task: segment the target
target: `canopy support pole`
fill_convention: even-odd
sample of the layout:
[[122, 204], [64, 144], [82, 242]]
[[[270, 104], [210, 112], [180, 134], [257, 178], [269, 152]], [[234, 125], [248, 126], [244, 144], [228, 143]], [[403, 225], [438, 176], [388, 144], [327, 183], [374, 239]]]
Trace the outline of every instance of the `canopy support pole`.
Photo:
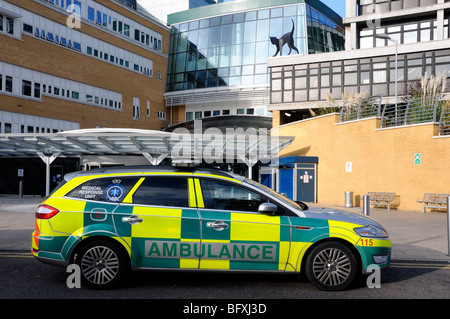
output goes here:
[[144, 152], [142, 154], [151, 164], [156, 166], [160, 164], [168, 155], [169, 154], [161, 154], [157, 157], [152, 156], [150, 153]]
[[46, 198], [50, 193], [50, 165], [60, 154], [60, 152], [53, 153], [51, 156], [48, 156], [41, 152], [37, 152], [38, 155], [46, 165]]

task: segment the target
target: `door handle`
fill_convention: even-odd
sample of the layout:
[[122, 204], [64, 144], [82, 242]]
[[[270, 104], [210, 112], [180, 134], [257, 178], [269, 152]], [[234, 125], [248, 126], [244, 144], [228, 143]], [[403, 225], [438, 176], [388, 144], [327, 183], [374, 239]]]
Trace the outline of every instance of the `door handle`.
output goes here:
[[127, 222], [131, 224], [131, 225], [135, 225], [142, 222], [143, 220], [144, 219], [137, 217], [139, 216], [133, 215], [132, 215], [128, 217], [123, 217], [122, 220], [123, 222]]
[[213, 228], [218, 231], [221, 231], [229, 227], [230, 226], [226, 223], [222, 221], [216, 221], [214, 222], [207, 222], [206, 225], [208, 227]]

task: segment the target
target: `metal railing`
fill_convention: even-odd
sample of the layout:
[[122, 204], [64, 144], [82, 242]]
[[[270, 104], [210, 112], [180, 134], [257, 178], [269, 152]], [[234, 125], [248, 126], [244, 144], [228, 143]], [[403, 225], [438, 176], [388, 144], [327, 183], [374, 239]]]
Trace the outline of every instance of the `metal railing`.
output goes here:
[[447, 109], [443, 109], [441, 115], [439, 125], [439, 135], [441, 136], [450, 135], [450, 108], [445, 108]]
[[365, 97], [344, 103], [343, 107], [341, 108], [340, 119], [341, 122], [356, 120], [364, 118], [372, 117], [381, 115], [381, 106], [383, 95], [376, 95], [374, 96]]
[[382, 128], [416, 124], [432, 122], [436, 122], [440, 114], [439, 97], [426, 97], [424, 98], [419, 98], [396, 104], [389, 104], [384, 106], [381, 116], [382, 119], [381, 124]]

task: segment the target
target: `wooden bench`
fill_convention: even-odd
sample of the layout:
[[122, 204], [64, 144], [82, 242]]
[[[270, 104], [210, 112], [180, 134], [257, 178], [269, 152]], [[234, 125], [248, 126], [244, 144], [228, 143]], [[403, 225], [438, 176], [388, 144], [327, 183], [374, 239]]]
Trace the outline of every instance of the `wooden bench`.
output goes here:
[[387, 209], [390, 210], [392, 202], [394, 201], [396, 193], [376, 192], [368, 192], [368, 194], [370, 198], [370, 204], [376, 206], [387, 206]]
[[422, 203], [423, 203], [423, 213], [426, 213], [426, 208], [445, 209], [447, 209], [447, 198], [450, 194], [443, 194], [429, 193], [425, 193], [423, 199], [424, 200], [417, 200], [417, 202]]

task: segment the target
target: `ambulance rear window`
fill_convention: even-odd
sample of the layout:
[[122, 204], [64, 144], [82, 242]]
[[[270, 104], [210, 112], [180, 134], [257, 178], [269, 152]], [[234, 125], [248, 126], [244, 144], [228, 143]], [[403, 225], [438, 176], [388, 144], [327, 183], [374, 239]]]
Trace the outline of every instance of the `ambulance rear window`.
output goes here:
[[68, 197], [85, 200], [90, 200], [97, 201], [118, 203], [122, 201], [139, 179], [140, 178], [134, 178], [110, 177], [108, 178], [101, 178], [88, 181], [80, 185], [71, 191], [66, 196]]

